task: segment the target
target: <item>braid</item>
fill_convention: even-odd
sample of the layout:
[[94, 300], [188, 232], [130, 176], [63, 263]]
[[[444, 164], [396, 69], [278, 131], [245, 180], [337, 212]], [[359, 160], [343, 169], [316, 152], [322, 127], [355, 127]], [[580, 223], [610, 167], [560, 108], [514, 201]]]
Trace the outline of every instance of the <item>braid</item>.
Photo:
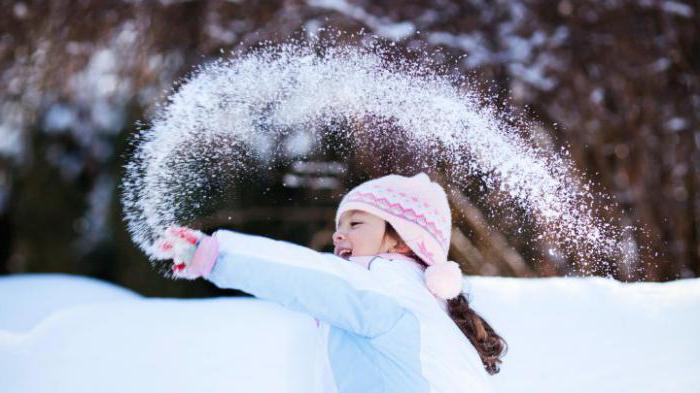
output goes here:
[[495, 374], [499, 372], [499, 365], [502, 361], [501, 358], [507, 351], [507, 344], [505, 340], [498, 335], [488, 323], [471, 308], [468, 299], [461, 293], [458, 297], [448, 300], [448, 309], [450, 316], [476, 349], [484, 366], [489, 374]]

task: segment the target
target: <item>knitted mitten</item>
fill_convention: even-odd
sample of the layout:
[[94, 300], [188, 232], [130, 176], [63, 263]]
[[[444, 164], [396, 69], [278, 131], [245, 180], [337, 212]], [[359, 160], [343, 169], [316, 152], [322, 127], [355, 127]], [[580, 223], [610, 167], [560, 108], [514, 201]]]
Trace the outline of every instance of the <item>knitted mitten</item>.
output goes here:
[[154, 245], [154, 254], [157, 258], [164, 259], [173, 259], [172, 272], [173, 276], [178, 278], [193, 279], [203, 276], [207, 276], [211, 270], [218, 254], [218, 242], [211, 237], [199, 231], [184, 227], [173, 226], [166, 229], [164, 236], [157, 240]]

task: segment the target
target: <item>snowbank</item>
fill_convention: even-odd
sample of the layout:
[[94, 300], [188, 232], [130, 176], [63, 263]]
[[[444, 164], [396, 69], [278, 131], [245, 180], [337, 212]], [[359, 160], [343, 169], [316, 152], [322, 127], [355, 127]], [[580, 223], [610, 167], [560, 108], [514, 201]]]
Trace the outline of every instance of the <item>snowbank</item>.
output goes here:
[[567, 278], [523, 279], [478, 277], [471, 280], [474, 296], [473, 305], [509, 343], [510, 349], [504, 360], [502, 371], [493, 378], [499, 392], [696, 392], [700, 382], [700, 279], [682, 280], [666, 283], [644, 283], [626, 284], [604, 278]]
[[[145, 298], [113, 285], [76, 276], [58, 275], [11, 276], [0, 279], [0, 374], [4, 392], [172, 392], [311, 392], [311, 364], [315, 356], [316, 324], [312, 318], [264, 301], [247, 298], [221, 298], [188, 300]], [[700, 278], [666, 283], [625, 284], [601, 278], [522, 279], [470, 277], [473, 305], [508, 341], [510, 348], [499, 375], [492, 377], [497, 392], [694, 392], [700, 384]]]
[[0, 330], [19, 331], [29, 330], [49, 315], [58, 310], [72, 306], [97, 302], [138, 299], [140, 295], [130, 290], [99, 280], [88, 277], [64, 274], [27, 274], [0, 277]]

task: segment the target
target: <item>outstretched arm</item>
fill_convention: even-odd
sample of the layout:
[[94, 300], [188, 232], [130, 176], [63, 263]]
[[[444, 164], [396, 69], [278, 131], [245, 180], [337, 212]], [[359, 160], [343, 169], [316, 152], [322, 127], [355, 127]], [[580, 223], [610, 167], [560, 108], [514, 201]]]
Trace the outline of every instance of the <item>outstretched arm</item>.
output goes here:
[[289, 242], [224, 230], [218, 230], [212, 236], [218, 244], [218, 251], [213, 267], [206, 278], [219, 287], [239, 289], [262, 299], [274, 301], [294, 310], [304, 312], [326, 322], [364, 336], [372, 337], [388, 331], [406, 311], [387, 290], [388, 284], [371, 272], [329, 253], [322, 253]]

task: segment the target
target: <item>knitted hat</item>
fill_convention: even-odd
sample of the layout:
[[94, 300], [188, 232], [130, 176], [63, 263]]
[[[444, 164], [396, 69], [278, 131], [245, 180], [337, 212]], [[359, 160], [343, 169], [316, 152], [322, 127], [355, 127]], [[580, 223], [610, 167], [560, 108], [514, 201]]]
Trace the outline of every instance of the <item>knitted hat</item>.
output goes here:
[[393, 174], [367, 181], [359, 185], [346, 194], [340, 202], [335, 219], [337, 226], [341, 216], [345, 211], [357, 209], [377, 216], [389, 222], [409, 248], [429, 266], [425, 271], [425, 278], [428, 289], [437, 297], [444, 299], [450, 299], [458, 296], [462, 291], [463, 278], [459, 265], [455, 262], [447, 260], [451, 234], [451, 212], [445, 191], [438, 183], [432, 182], [426, 174], [422, 172], [414, 176], [408, 177]]

